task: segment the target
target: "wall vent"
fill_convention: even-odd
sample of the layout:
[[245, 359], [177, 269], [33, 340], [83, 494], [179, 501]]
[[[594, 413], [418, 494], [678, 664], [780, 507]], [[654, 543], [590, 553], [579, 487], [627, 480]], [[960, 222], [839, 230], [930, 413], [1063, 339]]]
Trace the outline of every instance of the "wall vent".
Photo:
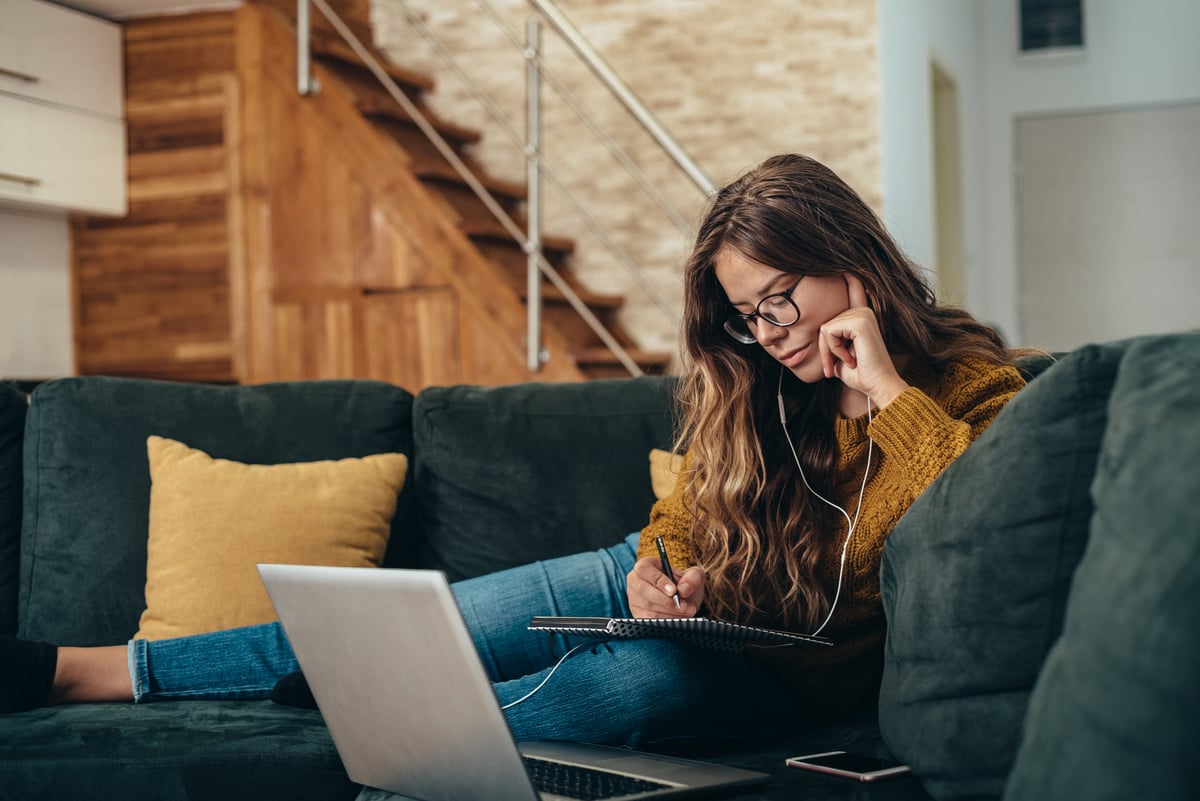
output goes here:
[[1082, 49], [1084, 44], [1083, 0], [1020, 0], [1020, 52], [1032, 52], [1056, 49]]

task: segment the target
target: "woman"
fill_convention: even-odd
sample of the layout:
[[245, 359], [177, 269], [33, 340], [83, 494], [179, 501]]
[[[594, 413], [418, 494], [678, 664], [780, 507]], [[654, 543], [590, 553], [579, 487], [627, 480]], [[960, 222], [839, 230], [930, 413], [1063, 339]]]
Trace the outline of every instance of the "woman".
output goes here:
[[[772, 158], [716, 193], [685, 269], [684, 351], [688, 363], [680, 394], [685, 465], [674, 493], [654, 506], [648, 527], [615, 546], [457, 583], [455, 593], [517, 739], [568, 739], [634, 745], [685, 737], [755, 735], [789, 731], [817, 716], [849, 711], [875, 702], [885, 628], [877, 574], [885, 537], [918, 494], [972, 442], [1023, 384], [996, 332], [959, 310], [938, 307], [919, 269], [905, 258], [867, 205], [831, 171], [808, 157], [788, 155]], [[73, 701], [196, 698], [287, 697], [298, 666], [279, 626], [268, 625], [158, 642], [80, 650], [12, 640], [0, 643], [0, 709]], [[828, 636], [833, 647], [758, 648], [732, 656], [663, 641], [643, 640], [581, 645], [525, 630], [534, 614], [672, 617], [698, 615]], [[653, 541], [661, 535], [677, 572], [664, 574]]]

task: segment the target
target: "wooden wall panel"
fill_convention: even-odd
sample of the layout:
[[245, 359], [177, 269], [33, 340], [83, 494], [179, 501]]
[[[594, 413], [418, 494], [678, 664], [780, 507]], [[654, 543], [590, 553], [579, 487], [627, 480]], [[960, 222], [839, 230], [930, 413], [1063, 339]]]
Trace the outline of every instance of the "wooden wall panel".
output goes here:
[[430, 335], [448, 320], [457, 320], [456, 299], [454, 293], [445, 289], [437, 289], [368, 295], [362, 303], [364, 334], [365, 376], [406, 386], [423, 386], [453, 384], [462, 382], [462, 366], [459, 359], [460, 347], [456, 328], [441, 331], [439, 336]]
[[128, 131], [128, 214], [124, 219], [76, 218], [72, 223], [76, 356], [79, 372], [150, 376], [205, 381], [235, 381], [231, 356], [228, 206], [230, 183], [224, 127], [225, 109], [236, 100], [236, 86], [230, 82], [232, 30], [227, 15], [203, 15], [194, 18], [126, 25], [127, 90], [125, 111]]

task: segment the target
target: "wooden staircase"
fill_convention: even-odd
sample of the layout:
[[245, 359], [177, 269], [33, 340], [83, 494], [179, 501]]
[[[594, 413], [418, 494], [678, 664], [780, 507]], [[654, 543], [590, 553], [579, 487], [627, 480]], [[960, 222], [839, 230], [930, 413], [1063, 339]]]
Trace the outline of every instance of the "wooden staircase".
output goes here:
[[[344, 41], [333, 33], [315, 27], [312, 42], [313, 57], [336, 79], [336, 85], [321, 84], [325, 90], [347, 92], [361, 114], [398, 146], [397, 157], [406, 162], [410, 171], [442, 201], [444, 210], [524, 301], [528, 298], [526, 254], [458, 173]], [[429, 77], [389, 63], [385, 56], [370, 48], [400, 89], [407, 95], [516, 224], [523, 229], [526, 221], [522, 211], [527, 195], [525, 186], [492, 178], [473, 156], [470, 147], [481, 139], [480, 132], [440, 119], [424, 102], [424, 96], [435, 88]], [[646, 374], [663, 374], [670, 366], [670, 354], [642, 351], [621, 323], [617, 314], [625, 302], [622, 296], [592, 292], [583, 286], [572, 272], [570, 262], [576, 244], [567, 237], [542, 234], [543, 256]], [[589, 378], [629, 375], [624, 367], [554, 285], [543, 276], [541, 292], [544, 305], [543, 321], [565, 336], [573, 359]], [[353, 11], [348, 3], [343, 10]]]
[[[307, 98], [296, 92], [293, 0], [254, 0], [232, 10], [132, 20], [125, 24], [127, 126], [130, 210], [126, 218], [72, 217], [72, 283], [77, 373], [241, 383], [328, 378], [374, 378], [417, 391], [428, 385], [454, 383], [502, 384], [530, 380], [563, 381], [629, 375], [551, 284], [544, 284], [544, 348], [550, 359], [534, 374], [525, 368], [525, 254], [342, 41], [314, 18], [314, 73], [323, 88]], [[573, 242], [546, 236], [544, 254], [648, 374], [666, 371], [667, 356], [640, 353], [616, 319], [622, 298], [584, 291], [570, 271]], [[430, 116], [446, 140], [518, 222], [525, 188], [492, 178], [470, 156], [479, 133]], [[363, 42], [370, 42], [366, 0], [335, 0], [334, 6]], [[387, 67], [395, 82], [421, 107], [433, 81], [400, 67]]]

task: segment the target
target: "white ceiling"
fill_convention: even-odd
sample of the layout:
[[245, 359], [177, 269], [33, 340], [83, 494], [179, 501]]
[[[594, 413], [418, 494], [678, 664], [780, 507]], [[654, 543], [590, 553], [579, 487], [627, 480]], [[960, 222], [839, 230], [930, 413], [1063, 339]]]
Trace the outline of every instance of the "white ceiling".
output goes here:
[[51, 0], [51, 2], [104, 18], [115, 20], [141, 16], [171, 14], [234, 7], [240, 4], [240, 0]]

